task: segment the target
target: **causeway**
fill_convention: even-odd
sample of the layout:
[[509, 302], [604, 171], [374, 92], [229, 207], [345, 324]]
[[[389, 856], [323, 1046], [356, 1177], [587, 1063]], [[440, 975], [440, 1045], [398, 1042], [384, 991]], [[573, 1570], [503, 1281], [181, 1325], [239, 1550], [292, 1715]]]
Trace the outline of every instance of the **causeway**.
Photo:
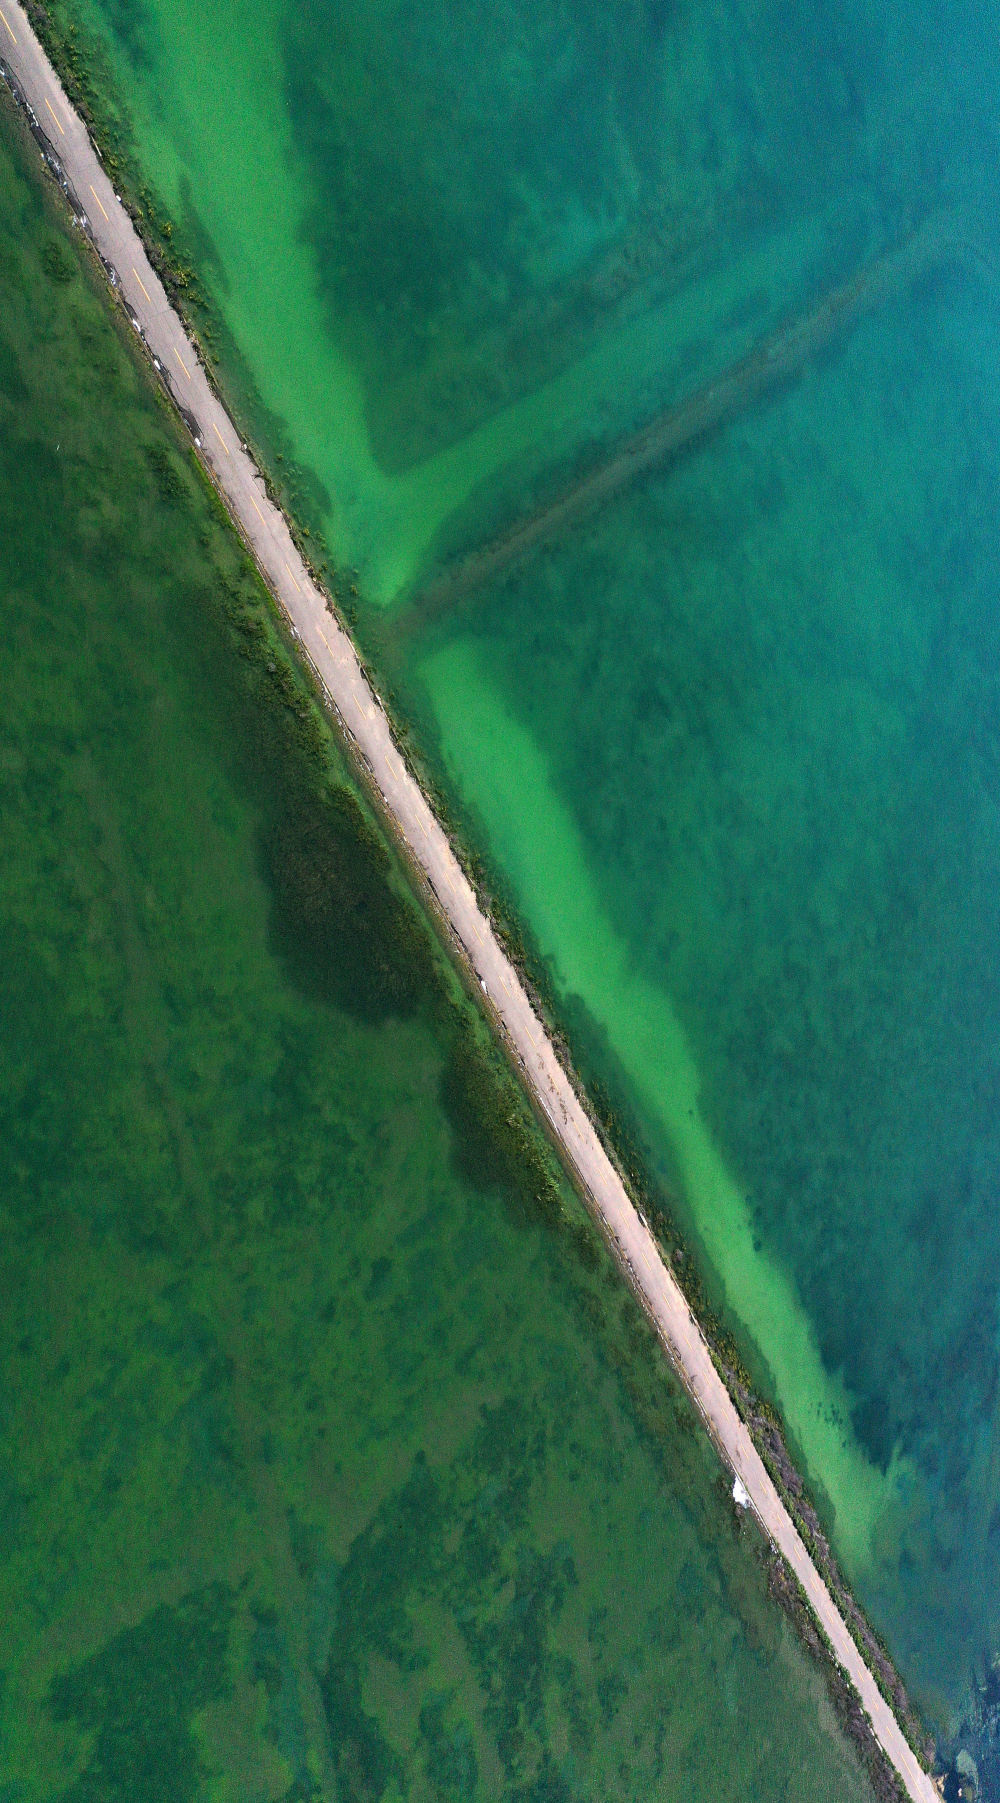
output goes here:
[[26, 105], [37, 137], [148, 351], [182, 412], [202, 457], [370, 777], [391, 826], [434, 895], [462, 958], [473, 972], [523, 1072], [525, 1082], [643, 1308], [648, 1314], [731, 1474], [740, 1481], [761, 1526], [799, 1581], [836, 1658], [855, 1687], [881, 1746], [914, 1803], [939, 1803], [939, 1793], [911, 1749], [813, 1563], [713, 1363], [707, 1342], [644, 1220], [634, 1207], [489, 920], [481, 910], [445, 832], [395, 743], [388, 718], [359, 661], [352, 642], [332, 616], [297, 550], [283, 514], [270, 500], [263, 480], [209, 381], [180, 319], [172, 307], [80, 117], [74, 112], [18, 0], [0, 0], [0, 57], [17, 96]]

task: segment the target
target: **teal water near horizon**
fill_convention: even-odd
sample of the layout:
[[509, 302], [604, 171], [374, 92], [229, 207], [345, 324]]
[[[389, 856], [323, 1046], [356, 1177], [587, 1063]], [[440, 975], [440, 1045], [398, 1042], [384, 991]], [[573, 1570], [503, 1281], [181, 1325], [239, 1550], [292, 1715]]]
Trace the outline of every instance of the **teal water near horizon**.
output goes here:
[[[978, 1], [874, 16], [869, 8], [621, 5], [390, 8], [266, 0], [204, 14], [184, 0], [58, 0], [52, 11], [102, 47], [99, 75], [222, 321], [220, 374], [268, 459], [297, 467], [288, 493], [357, 581], [357, 627], [473, 842], [546, 961], [582, 1067], [621, 1103], [708, 1283], [783, 1416], [843, 1562], [934, 1722], [975, 1742], [983, 1784], [999, 1795], [1000, 1481], [997, 1404], [996, 1018], [998, 801], [996, 85], [990, 14]], [[638, 421], [693, 389], [930, 213], [946, 220], [947, 253], [882, 308], [846, 329], [800, 379], [422, 632], [406, 631], [413, 587]]]
[[419, 911], [297, 670], [250, 568], [138, 363], [130, 329], [81, 255], [33, 146], [5, 100], [0, 106], [0, 1277], [0, 1795], [6, 1803], [477, 1803], [621, 1803], [634, 1798], [872, 1803], [868, 1781], [838, 1728], [823, 1678], [771, 1597], [764, 1548], [734, 1511], [715, 1455]]

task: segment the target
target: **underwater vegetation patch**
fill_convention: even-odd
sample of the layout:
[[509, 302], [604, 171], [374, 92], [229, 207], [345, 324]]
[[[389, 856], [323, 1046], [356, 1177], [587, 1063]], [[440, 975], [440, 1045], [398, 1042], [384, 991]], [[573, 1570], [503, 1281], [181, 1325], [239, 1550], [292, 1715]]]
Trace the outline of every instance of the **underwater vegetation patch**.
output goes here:
[[67, 1803], [177, 1803], [191, 1803], [199, 1795], [203, 1773], [193, 1723], [197, 1711], [223, 1694], [229, 1681], [225, 1662], [233, 1601], [221, 1585], [211, 1584], [173, 1607], [161, 1606], [132, 1628], [125, 1629], [74, 1669], [59, 1676], [52, 1686], [50, 1706], [56, 1722], [70, 1722], [86, 1732], [91, 1745], [81, 1772], [62, 1795]]

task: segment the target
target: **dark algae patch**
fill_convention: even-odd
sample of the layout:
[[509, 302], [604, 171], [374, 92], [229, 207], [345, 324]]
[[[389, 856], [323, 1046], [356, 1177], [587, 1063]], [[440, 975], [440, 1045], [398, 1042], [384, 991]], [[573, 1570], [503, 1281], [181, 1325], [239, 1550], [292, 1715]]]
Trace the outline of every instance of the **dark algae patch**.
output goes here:
[[227, 1688], [226, 1658], [232, 1603], [218, 1585], [192, 1594], [174, 1609], [162, 1605], [134, 1627], [123, 1631], [74, 1670], [62, 1673], [53, 1684], [50, 1705], [54, 1721], [72, 1724], [92, 1735], [92, 1747], [83, 1770], [62, 1794], [69, 1803], [119, 1803], [124, 1796], [148, 1803], [193, 1803], [200, 1793], [203, 1774], [192, 1722], [194, 1714], [221, 1696]]
[[414, 927], [409, 906], [389, 885], [389, 860], [359, 803], [343, 788], [318, 795], [304, 785], [287, 784], [283, 807], [262, 834], [262, 862], [272, 894], [272, 942], [291, 975], [314, 992], [326, 993], [330, 1000], [375, 1022], [392, 1015], [411, 1015], [428, 983], [428, 949], [419, 929]]
[[797, 1641], [770, 1599], [759, 1547], [720, 1494], [716, 1461], [439, 949], [246, 560], [141, 368], [7, 110], [0, 111], [0, 806], [0, 1506], [3, 1510], [0, 1786], [16, 1803], [208, 1802], [526, 1798], [869, 1799], [871, 1790]]

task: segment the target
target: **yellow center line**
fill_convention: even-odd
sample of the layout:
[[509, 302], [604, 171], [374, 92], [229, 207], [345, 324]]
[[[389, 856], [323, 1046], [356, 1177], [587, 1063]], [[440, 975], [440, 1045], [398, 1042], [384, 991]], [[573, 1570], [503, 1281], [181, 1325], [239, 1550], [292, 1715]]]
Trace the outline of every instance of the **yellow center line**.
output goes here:
[[45, 103], [61, 134], [65, 136], [65, 130], [59, 118], [47, 97], [45, 97]]
[[300, 586], [289, 563], [285, 559], [285, 567], [294, 586], [297, 592], [301, 592]]
[[227, 455], [230, 455], [229, 447], [227, 446], [223, 437], [216, 423], [213, 420], [213, 428], [219, 441]]
[[359, 712], [363, 719], [366, 717], [361, 703], [356, 693], [352, 692], [352, 697]]
[[106, 221], [110, 222], [109, 217], [97, 193], [91, 183], [90, 190]]
[[266, 525], [266, 520], [252, 493], [251, 494], [251, 500], [256, 512], [263, 523]]
[[191, 378], [190, 373], [181, 356], [179, 350], [174, 346], [174, 353], [183, 372], [186, 378], [190, 381]]
[[0, 19], [2, 19], [3, 23], [13, 42], [16, 44], [18, 41], [4, 13], [0, 10]]
[[150, 296], [137, 270], [132, 266], [132, 272], [143, 294], [150, 305], [153, 304]]

